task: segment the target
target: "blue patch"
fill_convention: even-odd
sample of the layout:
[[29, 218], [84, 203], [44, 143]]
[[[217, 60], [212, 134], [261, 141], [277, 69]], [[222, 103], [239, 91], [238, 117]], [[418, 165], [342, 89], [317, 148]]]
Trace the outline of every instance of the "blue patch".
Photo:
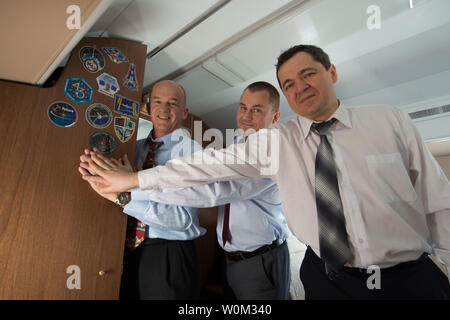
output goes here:
[[138, 89], [138, 84], [136, 76], [135, 65], [134, 63], [130, 63], [129, 68], [127, 74], [124, 78], [123, 86], [127, 87], [130, 90], [137, 91]]
[[106, 73], [102, 74], [96, 78], [99, 89], [97, 90], [101, 93], [109, 96], [112, 98], [114, 97], [115, 93], [119, 91], [120, 89], [116, 78]]
[[119, 49], [115, 47], [103, 47], [102, 50], [107, 54], [111, 61], [115, 62], [115, 63], [119, 64], [123, 62], [129, 62], [129, 61]]
[[57, 126], [62, 127], [68, 127], [72, 126], [76, 123], [77, 119], [77, 112], [75, 108], [71, 105], [65, 102], [59, 101], [51, 103], [48, 109], [48, 116], [51, 122]]
[[133, 118], [138, 118], [139, 114], [139, 102], [135, 101], [119, 95], [115, 95], [114, 104], [114, 111], [120, 114], [121, 114], [132, 117]]
[[93, 90], [87, 82], [82, 78], [67, 78], [64, 89], [65, 94], [73, 101], [76, 103], [83, 103], [92, 101]]
[[118, 143], [116, 139], [110, 134], [106, 132], [96, 132], [90, 136], [89, 142], [91, 147], [94, 148], [94, 147], [98, 149], [102, 154], [110, 154], [114, 152], [117, 148]]

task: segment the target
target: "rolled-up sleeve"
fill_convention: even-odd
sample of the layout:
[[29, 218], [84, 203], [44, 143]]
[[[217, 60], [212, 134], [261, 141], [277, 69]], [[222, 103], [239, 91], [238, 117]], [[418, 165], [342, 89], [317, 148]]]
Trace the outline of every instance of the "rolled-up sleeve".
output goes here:
[[404, 134], [409, 152], [410, 170], [410, 176], [415, 190], [418, 196], [420, 196], [429, 229], [432, 237], [434, 252], [446, 266], [448, 271], [450, 268], [450, 184], [445, 174], [425, 144], [418, 131], [409, 117], [401, 112], [401, 122], [404, 128]]
[[264, 177], [262, 178], [273, 178], [276, 174], [278, 170], [280, 153], [279, 152], [279, 146], [280, 142], [278, 129], [274, 128], [270, 129], [262, 129], [255, 133], [249, 136], [245, 143], [233, 144], [227, 148], [219, 150], [207, 149], [193, 153], [191, 156], [181, 159], [174, 159], [169, 161], [163, 166], [158, 166], [151, 169], [138, 172], [139, 188], [143, 190], [152, 190], [161, 191], [179, 188], [183, 188], [207, 184], [219, 181], [229, 181], [239, 179]]

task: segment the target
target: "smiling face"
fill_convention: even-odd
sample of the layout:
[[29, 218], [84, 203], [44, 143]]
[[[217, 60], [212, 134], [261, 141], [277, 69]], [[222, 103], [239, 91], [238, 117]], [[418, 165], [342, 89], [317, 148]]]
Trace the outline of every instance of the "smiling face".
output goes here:
[[268, 92], [263, 90], [253, 91], [247, 89], [242, 93], [238, 111], [236, 115], [236, 120], [238, 128], [242, 129], [244, 132], [250, 129], [257, 131], [260, 129], [265, 128], [278, 121], [280, 115], [280, 111], [276, 110], [270, 101], [270, 96]]
[[302, 116], [317, 121], [326, 121], [333, 114], [339, 105], [333, 85], [337, 82], [337, 74], [335, 66], [331, 65], [328, 71], [320, 62], [315, 61], [310, 54], [303, 52], [299, 52], [293, 56], [283, 64], [281, 66], [278, 71], [278, 76], [281, 88], [289, 104], [293, 111]]
[[188, 110], [185, 106], [185, 95], [181, 87], [173, 81], [163, 81], [156, 84], [152, 89], [150, 101], [150, 117], [153, 124], [153, 130], [154, 138], [158, 138], [166, 135], [181, 127], [182, 122], [187, 118]]

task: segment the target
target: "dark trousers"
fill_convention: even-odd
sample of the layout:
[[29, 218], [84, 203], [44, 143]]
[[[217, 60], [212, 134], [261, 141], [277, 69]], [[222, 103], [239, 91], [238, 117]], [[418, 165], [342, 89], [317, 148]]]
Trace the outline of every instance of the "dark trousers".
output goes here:
[[123, 269], [120, 294], [120, 299], [146, 300], [151, 299], [177, 300], [180, 299], [196, 299], [198, 295], [198, 273], [197, 260], [193, 241], [179, 241], [159, 239], [146, 239], [140, 246], [133, 251], [125, 250]]
[[227, 281], [237, 299], [242, 300], [284, 300], [289, 298], [290, 278], [290, 264], [288, 247], [286, 241], [283, 244], [264, 253], [253, 257], [236, 261], [226, 258], [226, 267]]
[[380, 288], [369, 289], [368, 282], [372, 285], [376, 282], [374, 280], [375, 272], [372, 271], [368, 273], [363, 270], [352, 268], [345, 268], [338, 272], [334, 278], [330, 279], [325, 272], [325, 267], [324, 263], [314, 252], [309, 246], [300, 269], [300, 277], [304, 286], [306, 300], [325, 299], [331, 299], [336, 300], [340, 299], [383, 300], [424, 299], [450, 299], [450, 291], [449, 280], [445, 274], [428, 257], [414, 261], [403, 263], [393, 267], [379, 270], [380, 279], [378, 283]]

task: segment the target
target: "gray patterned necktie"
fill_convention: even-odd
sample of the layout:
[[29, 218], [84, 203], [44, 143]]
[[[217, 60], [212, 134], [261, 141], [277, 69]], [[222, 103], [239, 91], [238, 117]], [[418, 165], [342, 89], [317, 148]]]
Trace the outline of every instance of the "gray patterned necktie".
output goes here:
[[348, 261], [351, 256], [346, 230], [342, 203], [340, 197], [335, 164], [333, 156], [333, 151], [326, 135], [327, 131], [337, 119], [333, 118], [331, 120], [320, 123], [315, 123], [311, 126], [320, 134], [320, 143], [317, 151], [315, 163], [315, 192], [319, 226], [319, 234], [320, 254], [322, 259], [331, 266], [337, 269], [341, 268]]

